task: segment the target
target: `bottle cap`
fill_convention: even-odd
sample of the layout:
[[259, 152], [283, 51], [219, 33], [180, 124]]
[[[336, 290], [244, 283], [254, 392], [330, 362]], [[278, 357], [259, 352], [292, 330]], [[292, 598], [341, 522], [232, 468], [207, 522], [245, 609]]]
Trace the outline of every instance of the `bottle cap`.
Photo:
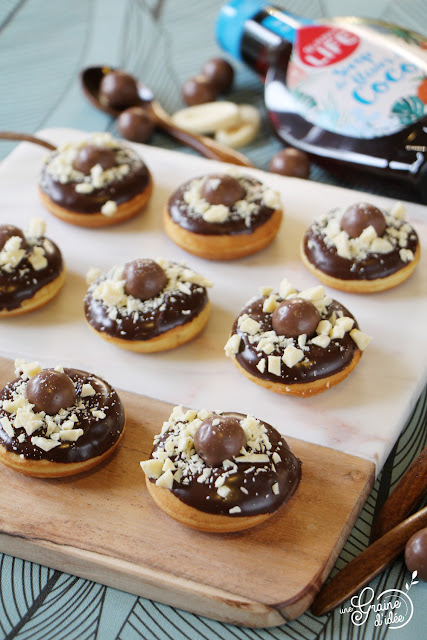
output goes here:
[[223, 5], [218, 16], [216, 24], [216, 38], [219, 45], [227, 52], [237, 59], [241, 60], [241, 53], [240, 49], [244, 26], [245, 21], [252, 18], [261, 10], [265, 3], [260, 0], [231, 0]]

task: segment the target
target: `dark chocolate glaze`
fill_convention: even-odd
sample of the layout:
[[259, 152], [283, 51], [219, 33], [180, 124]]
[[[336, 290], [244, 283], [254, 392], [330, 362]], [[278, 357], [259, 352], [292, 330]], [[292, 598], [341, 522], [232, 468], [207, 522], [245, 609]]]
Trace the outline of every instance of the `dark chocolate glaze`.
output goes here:
[[[109, 384], [100, 378], [84, 371], [64, 368], [64, 372], [76, 383], [77, 405], [80, 401], [80, 395], [83, 384], [90, 383], [96, 392], [94, 396], [84, 398], [83, 401], [87, 409], [84, 414], [84, 418], [75, 423], [75, 428], [80, 428], [85, 431], [76, 442], [64, 442], [47, 452], [32, 444], [31, 437], [46, 435], [41, 427], [30, 436], [27, 436], [24, 428], [16, 428], [14, 437], [10, 438], [0, 425], [0, 443], [8, 451], [32, 460], [47, 460], [60, 463], [69, 463], [82, 462], [94, 457], [101, 455], [115, 444], [124, 428], [125, 418], [123, 406], [117, 393]], [[19, 378], [6, 385], [0, 392], [0, 400], [11, 399], [14, 388], [16, 384], [23, 381]], [[89, 412], [95, 408], [103, 411], [107, 416], [102, 419], [96, 418]], [[0, 408], [0, 418], [11, 414]], [[18, 443], [18, 436], [22, 433], [26, 436], [22, 443]]]
[[[262, 195], [260, 197], [259, 204], [259, 208], [251, 217], [251, 225], [247, 227], [244, 219], [240, 216], [232, 214], [236, 211], [235, 207], [230, 207], [231, 215], [226, 221], [219, 223], [206, 222], [201, 216], [195, 218], [187, 214], [188, 206], [183, 197], [184, 192], [188, 189], [189, 185], [197, 178], [193, 178], [185, 183], [174, 192], [170, 198], [168, 204], [168, 213], [174, 222], [184, 229], [193, 233], [204, 235], [224, 235], [249, 234], [269, 220], [274, 213], [274, 209], [261, 204]], [[251, 177], [245, 176], [239, 178], [239, 180], [254, 185], [262, 183]]]
[[[224, 499], [218, 493], [214, 483], [216, 479], [224, 470], [222, 466], [212, 468], [211, 477], [213, 482], [209, 484], [196, 482], [200, 473], [195, 474], [188, 485], [174, 481], [171, 491], [175, 496], [188, 505], [204, 512], [233, 517], [244, 517], [275, 512], [290, 498], [296, 489], [301, 479], [301, 462], [290, 450], [283, 436], [270, 425], [264, 422], [271, 445], [270, 458], [275, 451], [281, 456], [281, 462], [274, 463], [275, 471], [271, 470], [270, 463], [237, 463], [238, 471], [228, 477], [225, 484], [231, 490]], [[277, 481], [279, 485], [279, 491], [277, 495], [273, 493], [272, 487]], [[238, 513], [229, 513], [229, 510], [238, 505], [242, 510]], [[246, 416], [234, 413], [224, 413], [241, 419]], [[153, 450], [154, 452], [168, 435], [167, 432]], [[257, 468], [269, 467], [264, 471], [256, 473]], [[250, 467], [255, 467], [253, 472], [245, 473]], [[241, 491], [242, 486], [247, 489], [248, 495]]]
[[[191, 290], [191, 296], [187, 295], [175, 290], [163, 292], [165, 310], [158, 308], [143, 312], [139, 311], [137, 319], [133, 313], [126, 316], [118, 316], [116, 320], [112, 320], [108, 315], [108, 309], [101, 300], [95, 300], [89, 291], [84, 300], [84, 308], [87, 321], [97, 332], [104, 332], [110, 336], [124, 340], [149, 340], [174, 328], [192, 321], [201, 312], [208, 302], [207, 290], [203, 287], [192, 283], [188, 285]], [[191, 311], [187, 314], [183, 314], [182, 311]]]
[[[319, 270], [330, 276], [343, 280], [372, 280], [389, 276], [396, 272], [409, 263], [402, 261], [399, 255], [400, 246], [395, 247], [389, 254], [371, 253], [364, 259], [356, 261], [344, 258], [338, 255], [336, 246], [327, 246], [322, 235], [310, 226], [303, 237], [303, 250], [310, 263]], [[412, 250], [414, 255], [418, 245], [418, 238], [416, 232], [412, 231], [409, 235], [405, 248]], [[308, 246], [309, 240], [312, 247]]]
[[63, 269], [63, 263], [61, 253], [58, 247], [50, 240], [46, 238], [41, 238], [33, 245], [32, 244], [26, 252], [31, 251], [33, 246], [42, 246], [48, 263], [46, 267], [38, 271], [34, 270], [25, 255], [21, 262], [9, 273], [0, 268], [0, 310], [12, 310], [20, 307], [23, 301], [32, 298], [40, 289], [54, 280], [59, 276]]
[[[330, 376], [342, 370], [350, 364], [354, 354], [359, 349], [347, 331], [342, 339], [332, 339], [328, 347], [324, 348], [313, 344], [308, 344], [309, 349], [304, 352], [306, 358], [290, 368], [282, 364], [280, 377], [268, 372], [267, 366], [262, 374], [256, 366], [260, 360], [266, 357], [264, 353], [258, 354], [256, 347], [249, 342], [248, 336], [238, 329], [236, 318], [232, 328], [232, 334], [237, 333], [241, 336], [240, 350], [235, 357], [239, 364], [253, 376], [269, 381], [286, 385], [311, 383], [318, 379]], [[260, 323], [261, 327], [260, 331], [264, 332], [273, 330], [272, 323], [272, 314], [263, 311], [263, 304], [266, 298], [262, 297], [250, 303], [242, 310], [240, 315], [246, 313], [252, 318]], [[353, 315], [343, 306], [334, 300], [328, 308], [327, 315], [322, 315], [322, 319], [327, 319], [331, 316], [333, 311], [343, 311], [344, 315], [354, 319]], [[358, 328], [356, 320], [352, 328]], [[304, 362], [307, 357], [308, 362]]]
[[[40, 188], [51, 200], [61, 207], [75, 212], [88, 214], [99, 213], [103, 205], [110, 200], [119, 205], [130, 200], [143, 192], [149, 184], [151, 179], [148, 169], [139, 157], [132, 155], [129, 160], [130, 170], [128, 174], [101, 188], [94, 189], [92, 193], [86, 194], [76, 192], [75, 188], [78, 183], [74, 181], [62, 183], [54, 179], [48, 170], [48, 166], [44, 165], [41, 176]], [[53, 152], [52, 157], [60, 152]]]

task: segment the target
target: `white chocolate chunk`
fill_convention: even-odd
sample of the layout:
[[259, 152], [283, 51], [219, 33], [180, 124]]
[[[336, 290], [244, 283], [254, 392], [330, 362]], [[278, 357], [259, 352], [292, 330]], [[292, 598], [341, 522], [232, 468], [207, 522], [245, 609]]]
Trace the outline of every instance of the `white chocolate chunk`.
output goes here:
[[229, 493], [230, 493], [230, 488], [225, 485], [223, 485], [219, 487], [218, 486], [217, 491], [218, 495], [223, 498], [226, 498]]
[[329, 337], [332, 339], [341, 339], [344, 337], [345, 333], [344, 327], [337, 324], [330, 330]]
[[42, 368], [38, 362], [27, 362], [24, 360], [15, 360], [15, 371], [16, 375], [21, 375], [22, 379], [25, 380], [29, 379], [41, 372]]
[[29, 408], [24, 406], [24, 407], [17, 410], [16, 416], [14, 422], [14, 427], [16, 428], [23, 427], [28, 435], [32, 435], [35, 431], [41, 427], [44, 421], [36, 414], [32, 412]]
[[29, 255], [28, 260], [35, 271], [39, 271], [47, 267], [48, 264], [43, 247], [35, 246], [31, 254]]
[[229, 216], [230, 210], [224, 205], [221, 204], [217, 205], [213, 205], [209, 207], [206, 212], [202, 216], [205, 221], [212, 223], [221, 223], [225, 221]]
[[272, 293], [273, 289], [272, 287], [265, 286], [261, 286], [263, 287], [260, 287], [260, 291], [261, 295], [266, 297], [270, 295]]
[[15, 433], [12, 425], [8, 417], [4, 415], [0, 420], [2, 427], [6, 434], [11, 438], [13, 437]]
[[281, 375], [281, 360], [280, 356], [273, 356], [269, 355], [268, 358], [268, 372], [274, 375], [279, 376]]
[[281, 462], [281, 458], [279, 454], [276, 452], [274, 452], [272, 456], [272, 459], [275, 464]]
[[319, 335], [328, 335], [332, 328], [332, 324], [327, 320], [321, 320], [318, 325], [316, 329], [316, 333]]
[[277, 210], [281, 209], [281, 205], [280, 196], [278, 192], [271, 189], [266, 189], [263, 194], [262, 201], [264, 205], [270, 208]]
[[243, 321], [239, 323], [239, 328], [245, 333], [252, 335], [256, 334], [260, 329], [261, 327], [260, 323], [253, 319], [248, 316]]
[[106, 416], [105, 412], [101, 410], [93, 409], [92, 408], [91, 412], [94, 417], [98, 419], [104, 419]]
[[265, 301], [264, 299], [263, 308], [263, 312], [266, 313], [273, 313], [278, 306], [278, 303], [276, 299], [275, 295], [270, 295]]
[[341, 231], [340, 233], [333, 238], [333, 242], [337, 250], [337, 254], [341, 257], [347, 259], [351, 259], [351, 254], [349, 242], [348, 235], [345, 231]]
[[28, 402], [24, 396], [19, 396], [13, 400], [4, 400], [3, 403], [2, 408], [9, 413], [16, 413], [19, 408], [22, 408], [28, 404]]
[[52, 440], [52, 439], [39, 436], [33, 436], [31, 439], [31, 443], [39, 448], [47, 452], [56, 447], [60, 445], [60, 443], [61, 442]]
[[99, 299], [107, 305], [121, 306], [126, 303], [126, 296], [124, 290], [124, 281], [120, 280], [115, 281], [111, 280], [105, 280], [98, 285], [93, 292], [94, 299]]
[[346, 332], [350, 331], [353, 328], [354, 324], [354, 319], [351, 318], [347, 316], [343, 316], [338, 318], [337, 317], [335, 324], [341, 328]]
[[399, 252], [399, 256], [403, 263], [404, 262], [408, 262], [413, 260], [414, 259], [414, 255], [412, 251], [413, 250], [402, 248], [401, 248]]
[[35, 217], [30, 220], [28, 228], [26, 235], [32, 238], [39, 238], [45, 236], [46, 227], [46, 223], [41, 217]]
[[70, 429], [68, 430], [60, 430], [59, 435], [60, 440], [71, 441], [73, 442], [83, 435], [84, 432], [83, 429]]
[[86, 281], [88, 285], [90, 285], [94, 283], [102, 274], [101, 270], [100, 269], [93, 266], [91, 267], [90, 267], [86, 275]]
[[279, 486], [278, 482], [277, 482], [272, 485], [272, 490], [273, 494], [278, 495], [280, 490], [279, 491]]
[[397, 202], [393, 207], [391, 210], [391, 214], [396, 218], [402, 220], [404, 220], [406, 216], [406, 210], [404, 206], [401, 202]]
[[173, 476], [172, 471], [169, 469], [160, 476], [156, 481], [156, 485], [167, 489], [172, 489], [174, 479]]
[[279, 294], [281, 298], [286, 299], [291, 293], [295, 293], [295, 290], [293, 286], [289, 281], [287, 278], [283, 278], [279, 286]]
[[300, 349], [297, 348], [292, 345], [288, 345], [285, 349], [282, 358], [283, 363], [288, 367], [291, 368], [299, 362], [304, 358], [304, 352]]
[[256, 366], [260, 373], [264, 373], [266, 365], [266, 362], [264, 358], [258, 362]]
[[89, 182], [80, 182], [82, 183], [77, 183], [75, 187], [75, 191], [80, 194], [89, 194], [93, 192], [94, 190], [94, 186]]
[[228, 510], [230, 514], [236, 513], [240, 513], [241, 512], [241, 508], [237, 505]]
[[21, 248], [22, 238], [18, 236], [11, 236], [7, 241], [0, 252], [0, 266], [4, 267], [6, 271], [10, 271], [19, 265], [25, 254], [25, 250]]
[[360, 235], [359, 238], [361, 244], [369, 247], [373, 241], [377, 238], [377, 234], [374, 227], [370, 225], [364, 229]]
[[227, 357], [231, 357], [235, 355], [239, 352], [241, 337], [239, 334], [233, 334], [229, 339], [226, 344], [224, 348], [225, 353]]
[[370, 247], [370, 250], [375, 253], [385, 254], [390, 253], [393, 249], [392, 245], [386, 238], [378, 237], [373, 240]]
[[371, 337], [364, 333], [358, 329], [353, 329], [349, 332], [352, 339], [353, 339], [357, 346], [361, 351], [364, 351], [371, 340]]
[[269, 462], [269, 458], [267, 454], [263, 454], [251, 453], [252, 454], [248, 454], [240, 456], [235, 457], [235, 461], [238, 463], [264, 463]]
[[310, 301], [315, 301], [322, 300], [325, 296], [325, 288], [321, 285], [313, 287], [303, 290], [299, 292], [298, 297]]
[[331, 338], [327, 335], [319, 335], [311, 339], [311, 343], [321, 347], [323, 348], [327, 348], [329, 346]]
[[163, 460], [153, 458], [145, 461], [140, 461], [140, 465], [145, 474], [150, 478], [154, 478], [155, 479], [159, 478], [162, 473]]
[[81, 396], [82, 398], [90, 396], [94, 396], [96, 392], [95, 391], [91, 384], [87, 383], [82, 385]]
[[173, 462], [168, 456], [164, 461], [162, 468], [162, 471], [165, 472], [169, 470], [174, 471], [176, 470], [175, 464]]

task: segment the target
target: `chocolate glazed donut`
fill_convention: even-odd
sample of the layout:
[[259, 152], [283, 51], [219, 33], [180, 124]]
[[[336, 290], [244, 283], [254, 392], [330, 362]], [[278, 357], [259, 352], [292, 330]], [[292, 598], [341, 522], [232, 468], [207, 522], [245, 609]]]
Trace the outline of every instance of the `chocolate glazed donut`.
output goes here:
[[0, 268], [0, 310], [13, 310], [19, 308], [23, 301], [30, 299], [43, 287], [57, 278], [63, 270], [63, 263], [61, 254], [59, 249], [50, 239], [44, 238], [33, 245], [43, 247], [48, 264], [45, 268], [38, 270], [33, 269], [26, 256], [22, 259], [17, 268], [8, 273]]
[[[13, 437], [8, 436], [2, 428], [0, 428], [0, 444], [8, 451], [34, 461], [41, 460], [46, 460], [59, 463], [74, 463], [83, 462], [95, 457], [100, 456], [112, 447], [119, 439], [123, 430], [125, 422], [124, 408], [116, 391], [104, 380], [92, 374], [78, 370], [65, 368], [64, 373], [72, 380], [76, 387], [77, 402], [84, 384], [90, 384], [95, 391], [95, 395], [85, 398], [85, 411], [84, 420], [80, 420], [76, 426], [83, 429], [84, 433], [74, 442], [64, 442], [59, 446], [48, 451], [44, 451], [38, 447], [33, 445], [30, 437], [26, 435], [23, 428], [17, 428]], [[11, 400], [16, 383], [22, 383], [22, 379], [18, 378], [7, 385], [0, 391], [0, 400]], [[101, 419], [92, 415], [91, 409], [100, 409], [105, 413], [105, 417]], [[0, 409], [0, 418], [9, 415], [4, 409]], [[21, 433], [25, 434], [24, 442], [19, 442], [18, 437]], [[33, 435], [37, 435], [36, 431]]]

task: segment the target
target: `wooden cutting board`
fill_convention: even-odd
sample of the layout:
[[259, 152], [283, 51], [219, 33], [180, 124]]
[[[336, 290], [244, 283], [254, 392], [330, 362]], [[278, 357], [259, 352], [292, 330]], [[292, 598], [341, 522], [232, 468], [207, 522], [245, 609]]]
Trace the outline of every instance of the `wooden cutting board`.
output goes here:
[[[127, 430], [121, 446], [114, 456], [97, 469], [71, 478], [49, 480], [25, 477], [0, 464], [0, 551], [218, 620], [255, 627], [277, 626], [300, 615], [308, 608], [331, 569], [372, 487], [374, 476], [374, 465], [368, 461], [296, 439], [288, 439], [291, 448], [302, 461], [302, 481], [291, 501], [265, 523], [245, 532], [224, 535], [202, 533], [185, 528], [164, 514], [152, 501], [146, 489], [139, 462], [150, 455], [153, 437], [172, 410], [170, 405], [139, 395], [121, 392], [127, 415]], [[0, 387], [14, 378], [12, 362], [0, 358]]]

